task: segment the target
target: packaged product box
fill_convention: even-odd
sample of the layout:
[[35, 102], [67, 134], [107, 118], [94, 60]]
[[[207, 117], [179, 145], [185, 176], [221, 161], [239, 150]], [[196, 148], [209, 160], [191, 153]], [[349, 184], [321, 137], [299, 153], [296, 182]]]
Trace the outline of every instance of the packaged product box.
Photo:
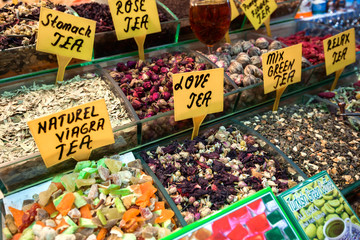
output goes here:
[[190, 239], [206, 239], [210, 240], [215, 239], [232, 240], [245, 239], [249, 240], [252, 239], [291, 239], [289, 240], [301, 239], [294, 227], [280, 205], [270, 187], [269, 187], [229, 206], [218, 212], [185, 227], [164, 238], [163, 240], [177, 239], [181, 240]]
[[360, 223], [358, 218], [353, 210], [325, 170], [308, 179], [302, 183], [284, 192], [278, 196], [280, 202], [289, 217], [296, 227], [300, 234], [302, 239], [318, 239], [345, 240], [360, 239]]

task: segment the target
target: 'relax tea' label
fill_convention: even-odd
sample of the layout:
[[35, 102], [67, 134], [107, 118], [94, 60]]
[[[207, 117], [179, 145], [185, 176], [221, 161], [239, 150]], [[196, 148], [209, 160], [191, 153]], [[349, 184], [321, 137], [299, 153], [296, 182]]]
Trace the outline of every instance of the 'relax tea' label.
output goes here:
[[355, 42], [355, 32], [354, 28], [353, 28], [323, 40], [324, 53], [325, 57], [326, 74], [328, 75], [332, 73], [342, 69], [356, 61]]

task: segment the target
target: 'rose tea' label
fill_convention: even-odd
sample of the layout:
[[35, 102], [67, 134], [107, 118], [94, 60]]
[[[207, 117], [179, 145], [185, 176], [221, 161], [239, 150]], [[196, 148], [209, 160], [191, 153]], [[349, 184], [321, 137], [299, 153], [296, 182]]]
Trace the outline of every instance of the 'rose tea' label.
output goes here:
[[161, 32], [161, 28], [160, 21], [155, 0], [109, 0], [109, 6], [118, 40], [122, 40], [139, 36], [141, 36], [158, 32]]
[[83, 160], [88, 159], [92, 150], [100, 147], [114, 143], [114, 138], [104, 98], [85, 104], [81, 105], [53, 114], [30, 121], [27, 123], [38, 147], [42, 157], [47, 167], [50, 167], [68, 159], [73, 158], [77, 160]]
[[302, 44], [298, 44], [293, 46], [281, 49], [267, 53], [262, 55], [263, 74], [264, 80], [264, 93], [266, 94], [276, 90], [284, 88], [287, 86], [301, 81], [302, 50]]
[[244, 0], [240, 6], [249, 20], [253, 26], [256, 31], [272, 13], [276, 10], [277, 6], [275, 0]]
[[174, 105], [175, 121], [178, 121], [217, 112], [223, 111], [223, 87], [224, 69], [222, 68], [215, 69], [177, 74], [173, 74], [174, 98]]
[[342, 69], [356, 61], [355, 42], [355, 33], [354, 28], [348, 30], [334, 36], [328, 38], [323, 41], [325, 60], [326, 71], [327, 75]]
[[75, 16], [54, 10], [42, 7], [40, 11], [39, 25], [36, 48], [37, 51], [41, 51], [67, 57], [81, 59], [89, 61], [92, 59], [93, 48], [96, 25], [96, 21], [91, 20], [84, 18]]

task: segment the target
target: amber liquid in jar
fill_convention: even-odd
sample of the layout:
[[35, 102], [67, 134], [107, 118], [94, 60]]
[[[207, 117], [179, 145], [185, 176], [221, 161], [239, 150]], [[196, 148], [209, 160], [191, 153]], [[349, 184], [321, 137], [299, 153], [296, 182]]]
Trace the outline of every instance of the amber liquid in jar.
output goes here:
[[212, 1], [205, 1], [194, 5], [190, 5], [190, 15], [189, 15], [191, 27], [197, 38], [203, 43], [207, 45], [212, 45], [220, 41], [225, 35], [229, 28], [231, 20], [231, 11], [230, 7], [229, 2], [219, 3], [214, 4], [206, 2], [214, 2]]

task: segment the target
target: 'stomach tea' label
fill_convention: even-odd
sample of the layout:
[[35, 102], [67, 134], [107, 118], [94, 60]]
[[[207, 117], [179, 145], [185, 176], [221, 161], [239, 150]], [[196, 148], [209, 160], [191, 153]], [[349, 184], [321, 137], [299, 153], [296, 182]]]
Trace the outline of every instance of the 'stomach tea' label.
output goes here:
[[328, 174], [324, 171], [307, 180], [303, 183], [279, 195], [279, 199], [285, 210], [296, 225], [300, 234], [302, 235], [303, 239], [325, 239], [325, 228], [335, 220], [344, 221], [342, 222], [348, 221], [347, 225], [351, 224], [352, 232], [350, 238], [343, 238], [346, 239], [360, 239], [360, 225], [359, 220], [349, 205]]
[[76, 58], [90, 61], [92, 58], [93, 47], [96, 27], [96, 21], [91, 20], [84, 18], [78, 17], [54, 10], [42, 7], [40, 11], [39, 26], [37, 39], [36, 50], [72, 58]]
[[38, 147], [42, 157], [47, 167], [49, 167], [71, 158], [78, 160], [88, 159], [90, 154], [93, 149], [114, 143], [114, 138], [104, 98], [96, 101], [81, 105], [53, 114], [30, 121], [27, 123]]
[[323, 41], [325, 60], [326, 71], [327, 75], [328, 75], [334, 72], [342, 69], [356, 61], [355, 42], [355, 32], [354, 28], [348, 30], [334, 36], [328, 38]]
[[217, 112], [223, 111], [223, 81], [224, 69], [222, 68], [215, 69], [176, 74], [173, 75], [174, 103], [175, 121], [191, 118]]
[[160, 32], [161, 28], [160, 21], [155, 0], [109, 0], [109, 6], [118, 40], [122, 40], [135, 37], [153, 33]]
[[240, 6], [241, 8], [244, 12], [253, 26], [256, 31], [272, 13], [276, 10], [277, 6], [276, 2], [273, 0], [245, 0]]
[[281, 49], [267, 53], [262, 55], [263, 74], [264, 80], [264, 93], [266, 94], [273, 91], [284, 88], [287, 86], [301, 81], [301, 75], [302, 53], [302, 44], [298, 44], [293, 46]]

